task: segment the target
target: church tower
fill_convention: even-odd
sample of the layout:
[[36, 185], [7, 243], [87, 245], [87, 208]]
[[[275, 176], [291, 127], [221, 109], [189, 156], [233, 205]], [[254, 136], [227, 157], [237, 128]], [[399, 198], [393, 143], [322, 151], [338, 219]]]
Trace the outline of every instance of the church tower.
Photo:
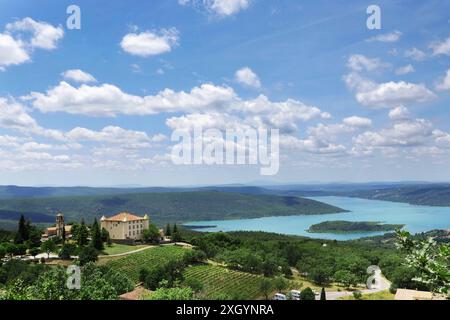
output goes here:
[[58, 213], [56, 217], [56, 235], [63, 238], [64, 237], [65, 227], [64, 221], [64, 217], [62, 213]]

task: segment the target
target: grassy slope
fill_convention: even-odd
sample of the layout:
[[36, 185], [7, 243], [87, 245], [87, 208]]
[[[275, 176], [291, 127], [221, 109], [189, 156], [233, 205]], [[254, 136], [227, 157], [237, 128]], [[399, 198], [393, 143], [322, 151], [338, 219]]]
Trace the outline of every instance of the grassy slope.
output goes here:
[[[390, 293], [389, 291], [381, 291], [383, 292], [379, 292], [370, 294], [363, 294], [360, 300], [394, 300], [395, 295]], [[340, 298], [340, 300], [357, 300], [352, 296], [348, 296]]]
[[110, 246], [105, 246], [105, 248], [102, 252], [103, 255], [113, 255], [125, 253], [132, 251], [133, 251], [148, 247], [148, 245], [127, 245], [114, 243]]
[[148, 213], [153, 222], [160, 224], [171, 222], [183, 222], [197, 220], [206, 220], [240, 218], [250, 218], [279, 215], [322, 214], [340, 212], [344, 210], [314, 200], [292, 197], [265, 195], [255, 195], [207, 191], [203, 192], [181, 192], [129, 194], [102, 196], [65, 197], [14, 199], [0, 201], [0, 210], [12, 210], [25, 213], [33, 212], [52, 216], [52, 221], [55, 214], [60, 211], [64, 213], [67, 221], [78, 220], [82, 217], [89, 221], [96, 217], [104, 215], [111, 215], [124, 211], [140, 214]]

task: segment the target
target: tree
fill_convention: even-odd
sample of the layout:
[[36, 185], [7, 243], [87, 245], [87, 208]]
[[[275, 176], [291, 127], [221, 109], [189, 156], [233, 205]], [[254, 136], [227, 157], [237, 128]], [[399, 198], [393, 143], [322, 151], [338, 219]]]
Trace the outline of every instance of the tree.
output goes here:
[[198, 293], [202, 291], [204, 287], [202, 282], [199, 279], [195, 278], [189, 278], [185, 280], [185, 282], [186, 286], [190, 287], [193, 291], [193, 292]]
[[40, 249], [35, 247], [29, 249], [29, 254], [34, 258], [40, 253]]
[[25, 241], [29, 239], [29, 228], [30, 224], [26, 221], [24, 215], [21, 215], [18, 224], [18, 230], [15, 237], [14, 242], [17, 244], [21, 244], [25, 242]]
[[8, 254], [11, 258], [12, 257], [17, 254], [18, 250], [16, 245], [11, 243], [6, 243], [2, 246], [4, 246], [7, 256]]
[[165, 235], [168, 237], [170, 237], [172, 233], [171, 230], [170, 224], [168, 222], [166, 226]]
[[65, 225], [63, 222], [62, 229], [62, 233], [61, 238], [63, 245], [66, 241], [66, 236]]
[[447, 244], [438, 244], [431, 237], [425, 240], [421, 239], [416, 240], [412, 238], [409, 232], [399, 230], [396, 232], [397, 238], [397, 247], [407, 254], [404, 263], [405, 266], [412, 268], [417, 272], [418, 276], [413, 279], [413, 280], [426, 285], [430, 287], [432, 292], [446, 294], [450, 296], [450, 246]]
[[42, 251], [46, 252], [48, 256], [49, 259], [50, 257], [50, 253], [55, 251], [56, 250], [56, 246], [55, 242], [51, 239], [48, 240], [42, 243], [41, 247]]
[[269, 300], [269, 294], [272, 292], [273, 288], [273, 284], [271, 280], [265, 277], [261, 279], [259, 283], [259, 289], [260, 291], [264, 296], [266, 300]]
[[4, 246], [2, 245], [0, 245], [0, 260], [1, 260], [5, 257], [6, 253], [6, 250]]
[[64, 268], [60, 267], [55, 267], [44, 273], [40, 275], [38, 279], [34, 283], [28, 290], [32, 296], [33, 299], [42, 300], [70, 300], [76, 292], [67, 288], [66, 283], [67, 279], [67, 275]]
[[26, 254], [27, 246], [25, 244], [21, 243], [16, 245], [17, 250], [16, 253], [17, 255], [21, 255], [21, 256]]
[[174, 224], [172, 232], [171, 240], [174, 242], [178, 242], [182, 241], [182, 237], [180, 233], [176, 224]]
[[102, 267], [103, 271], [103, 276], [107, 282], [111, 284], [119, 295], [128, 292], [132, 291], [134, 287], [134, 283], [122, 272], [109, 267]]
[[65, 243], [60, 250], [58, 255], [61, 259], [66, 260], [70, 260], [72, 256], [76, 254], [77, 249], [76, 245], [68, 243]]
[[357, 290], [353, 292], [353, 296], [356, 300], [360, 300], [362, 298], [362, 294], [361, 291]]
[[109, 232], [104, 228], [102, 228], [101, 231], [101, 238], [103, 242], [108, 244], [109, 246], [110, 241], [111, 241]]
[[143, 237], [145, 242], [149, 243], [158, 244], [160, 241], [160, 233], [158, 228], [153, 224], [149, 224], [149, 228], [145, 230], [144, 229]]
[[104, 249], [104, 245], [103, 244], [101, 231], [99, 225], [96, 218], [95, 218], [92, 226], [91, 229], [91, 244], [96, 250], [100, 251]]
[[40, 247], [41, 243], [41, 230], [32, 225], [29, 228], [29, 238], [26, 242], [28, 248], [35, 248]]
[[320, 300], [324, 301], [328, 299], [326, 299], [326, 294], [325, 289], [326, 288], [322, 287], [320, 298]]
[[300, 300], [315, 300], [315, 295], [313, 291], [310, 287], [306, 287], [308, 288], [303, 289], [300, 294]]
[[313, 281], [315, 283], [319, 285], [327, 285], [330, 283], [330, 279], [332, 274], [331, 268], [330, 268], [323, 266], [317, 266], [310, 272], [309, 276]]
[[283, 276], [279, 276], [275, 278], [273, 284], [275, 288], [278, 292], [282, 292], [283, 291], [288, 287], [288, 283], [285, 278], [281, 277]]
[[353, 285], [354, 287], [358, 282], [358, 280], [356, 276], [350, 272], [346, 270], [338, 270], [334, 275], [334, 280], [347, 288], [349, 288]]
[[88, 244], [89, 231], [86, 225], [85, 224], [84, 219], [82, 219], [80, 224], [76, 224], [72, 225], [72, 234], [73, 240], [75, 240], [79, 246], [84, 246]]
[[278, 271], [278, 264], [276, 258], [271, 255], [267, 255], [269, 256], [266, 256], [261, 266], [262, 271], [264, 275], [266, 277], [275, 275]]
[[98, 252], [94, 247], [90, 246], [85, 246], [87, 247], [83, 247], [80, 249], [79, 258], [79, 262], [82, 266], [90, 262], [96, 262], [98, 259]]

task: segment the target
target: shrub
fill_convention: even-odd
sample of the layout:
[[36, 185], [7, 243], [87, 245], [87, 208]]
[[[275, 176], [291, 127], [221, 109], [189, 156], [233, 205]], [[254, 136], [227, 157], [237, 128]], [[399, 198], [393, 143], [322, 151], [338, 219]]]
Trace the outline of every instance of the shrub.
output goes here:
[[357, 290], [353, 292], [353, 297], [358, 300], [360, 300], [362, 298], [362, 294], [361, 291]]
[[315, 300], [315, 295], [312, 289], [308, 287], [301, 291], [300, 295], [300, 299], [303, 300]]

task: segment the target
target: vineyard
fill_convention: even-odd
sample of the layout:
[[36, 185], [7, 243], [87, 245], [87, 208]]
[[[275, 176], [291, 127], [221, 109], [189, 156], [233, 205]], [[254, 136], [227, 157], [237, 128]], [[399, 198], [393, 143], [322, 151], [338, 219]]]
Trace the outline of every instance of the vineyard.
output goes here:
[[252, 274], [230, 270], [222, 267], [209, 265], [198, 265], [187, 268], [184, 273], [185, 280], [194, 279], [198, 280], [203, 284], [203, 289], [201, 294], [202, 298], [209, 299], [227, 298], [230, 299], [255, 299], [261, 296], [259, 289], [259, 281], [262, 277]]
[[139, 281], [139, 273], [142, 268], [168, 262], [169, 260], [176, 259], [181, 259], [187, 250], [183, 248], [175, 246], [161, 246], [146, 250], [116, 259], [107, 262], [107, 265], [113, 268], [113, 269], [122, 271], [134, 281], [137, 282]]

